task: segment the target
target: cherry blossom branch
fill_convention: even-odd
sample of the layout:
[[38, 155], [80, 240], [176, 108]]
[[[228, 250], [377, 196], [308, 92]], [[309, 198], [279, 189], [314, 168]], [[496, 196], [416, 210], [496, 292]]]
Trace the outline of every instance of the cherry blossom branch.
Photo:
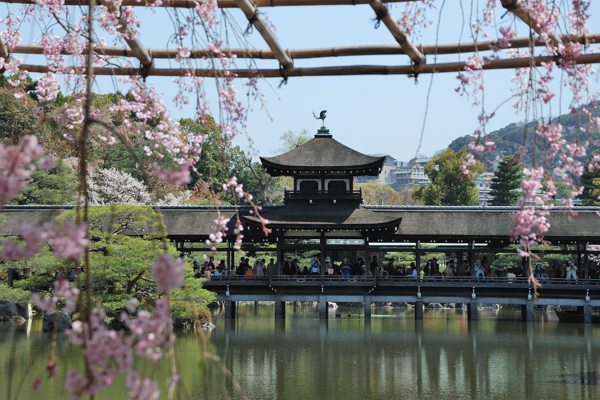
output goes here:
[[531, 28], [535, 32], [543, 36], [547, 36], [554, 47], [559, 47], [557, 46], [563, 42], [561, 40], [554, 31], [547, 32], [550, 21], [541, 21], [533, 16], [521, 0], [501, 0], [501, 3], [504, 8], [512, 13]]

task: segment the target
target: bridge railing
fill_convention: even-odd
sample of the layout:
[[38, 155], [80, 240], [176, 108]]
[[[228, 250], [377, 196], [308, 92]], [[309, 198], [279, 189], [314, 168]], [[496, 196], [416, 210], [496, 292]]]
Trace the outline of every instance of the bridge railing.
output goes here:
[[[328, 283], [339, 285], [344, 283], [350, 285], [364, 283], [382, 284], [391, 283], [409, 283], [438, 284], [442, 285], [453, 284], [488, 284], [501, 283], [530, 284], [529, 277], [524, 277], [509, 278], [505, 277], [494, 277], [478, 278], [471, 276], [455, 276], [451, 277], [433, 276], [425, 276], [418, 279], [408, 276], [371, 276], [367, 277], [357, 276], [352, 276], [349, 278], [343, 278], [338, 275], [311, 275], [307, 276], [301, 275], [288, 276], [280, 275], [251, 276], [241, 275], [229, 275], [227, 276], [212, 276], [210, 281], [215, 283], [238, 282], [244, 282], [250, 284], [266, 284], [289, 283], [303, 284]], [[600, 286], [600, 279], [578, 279], [578, 280], [559, 278], [545, 278], [538, 281], [543, 285], [585, 285]]]

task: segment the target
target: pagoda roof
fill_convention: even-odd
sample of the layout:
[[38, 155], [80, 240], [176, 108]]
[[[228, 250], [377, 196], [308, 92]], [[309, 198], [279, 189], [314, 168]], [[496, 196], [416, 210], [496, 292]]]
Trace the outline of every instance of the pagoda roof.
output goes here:
[[[398, 228], [402, 218], [400, 213], [377, 211], [373, 211], [361, 206], [334, 204], [332, 205], [292, 205], [266, 209], [261, 212], [261, 217], [269, 221], [268, 228], [298, 229], [359, 229]], [[260, 225], [262, 220], [254, 215], [243, 215], [244, 221], [252, 225]]]
[[260, 158], [265, 169], [272, 176], [287, 176], [303, 172], [310, 173], [337, 173], [350, 174], [354, 176], [377, 176], [380, 172], [386, 156], [370, 156], [359, 152], [346, 146], [334, 139], [329, 135], [316, 134], [313, 139], [287, 152], [277, 156]]

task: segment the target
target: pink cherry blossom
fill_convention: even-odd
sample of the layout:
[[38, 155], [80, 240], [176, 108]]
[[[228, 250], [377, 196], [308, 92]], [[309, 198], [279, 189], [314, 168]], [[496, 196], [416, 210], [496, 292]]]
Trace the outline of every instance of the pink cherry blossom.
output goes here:
[[152, 266], [152, 270], [159, 289], [162, 290], [168, 290], [177, 288], [182, 285], [184, 274], [184, 261], [180, 258], [175, 258], [167, 254], [160, 254]]

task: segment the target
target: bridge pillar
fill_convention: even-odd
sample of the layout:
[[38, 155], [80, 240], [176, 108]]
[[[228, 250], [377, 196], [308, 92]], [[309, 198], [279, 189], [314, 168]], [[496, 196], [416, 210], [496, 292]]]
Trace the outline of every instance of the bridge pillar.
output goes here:
[[277, 296], [275, 300], [275, 318], [285, 318], [285, 302], [281, 301], [281, 297]]
[[521, 306], [521, 317], [523, 321], [534, 321], [533, 312], [534, 308], [533, 306], [533, 302], [528, 301], [527, 304]]
[[424, 305], [422, 301], [416, 301], [415, 304], [415, 319], [418, 320], [422, 320], [423, 318], [424, 309]]
[[477, 312], [477, 303], [473, 301], [467, 304], [468, 318], [470, 320], [475, 321], [478, 319]]
[[328, 316], [328, 307], [327, 302], [325, 298], [325, 296], [320, 296], [319, 299], [319, 317], [322, 318], [327, 318]]
[[298, 306], [299, 302], [295, 301], [293, 303], [293, 310], [294, 314], [297, 314], [298, 312]]
[[592, 320], [591, 315], [592, 317], [591, 310], [591, 305], [588, 304], [583, 306], [584, 322], [585, 323], [587, 324], [592, 322]]
[[228, 300], [224, 302], [225, 304], [225, 317], [228, 318], [232, 318], [232, 319], [236, 318], [236, 308], [237, 310], [236, 304], [237, 306], [236, 301], [230, 301]]
[[259, 301], [255, 301], [254, 304], [254, 313], [257, 314], [259, 309]]
[[371, 297], [369, 296], [364, 296], [364, 318], [370, 318], [371, 316]]

